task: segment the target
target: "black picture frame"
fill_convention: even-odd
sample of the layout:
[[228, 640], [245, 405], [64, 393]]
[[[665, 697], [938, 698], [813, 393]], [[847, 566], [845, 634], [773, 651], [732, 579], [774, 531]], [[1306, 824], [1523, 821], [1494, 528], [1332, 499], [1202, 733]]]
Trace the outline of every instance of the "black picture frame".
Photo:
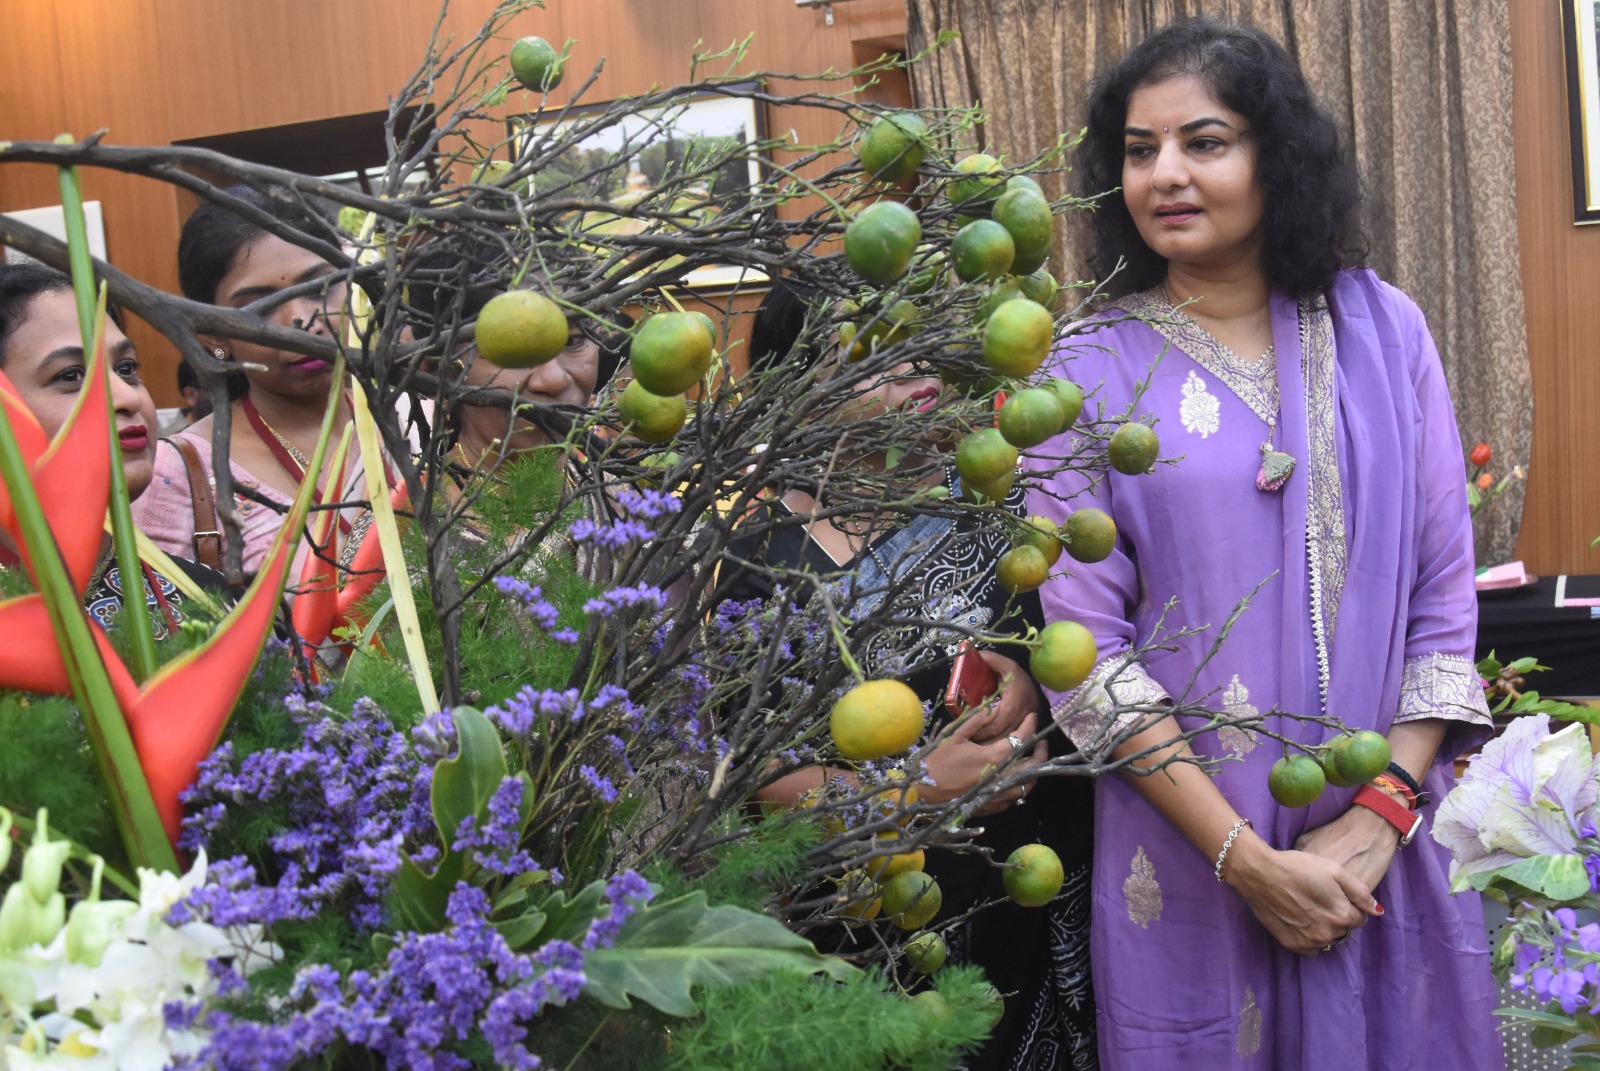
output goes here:
[[1561, 10], [1564, 58], [1567, 86], [1575, 225], [1600, 224], [1600, 21], [1596, 0], [1557, 0]]

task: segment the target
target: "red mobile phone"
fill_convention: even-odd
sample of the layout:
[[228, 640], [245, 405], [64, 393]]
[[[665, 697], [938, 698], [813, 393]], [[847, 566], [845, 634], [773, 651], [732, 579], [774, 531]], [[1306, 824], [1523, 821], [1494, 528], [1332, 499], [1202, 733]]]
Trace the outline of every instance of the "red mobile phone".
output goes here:
[[945, 696], [945, 706], [951, 717], [959, 717], [967, 711], [978, 706], [997, 691], [1000, 683], [998, 677], [982, 658], [978, 650], [970, 640], [963, 640], [958, 648]]

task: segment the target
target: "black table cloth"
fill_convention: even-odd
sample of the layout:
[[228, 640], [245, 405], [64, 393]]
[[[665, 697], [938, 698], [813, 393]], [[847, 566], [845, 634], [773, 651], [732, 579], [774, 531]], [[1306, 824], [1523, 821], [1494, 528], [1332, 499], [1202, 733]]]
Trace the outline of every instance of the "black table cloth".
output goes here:
[[1478, 593], [1479, 620], [1476, 655], [1480, 660], [1492, 651], [1503, 664], [1529, 655], [1548, 667], [1550, 671], [1527, 674], [1526, 686], [1548, 697], [1600, 697], [1600, 607], [1555, 607], [1556, 576], [1542, 578], [1526, 588]]

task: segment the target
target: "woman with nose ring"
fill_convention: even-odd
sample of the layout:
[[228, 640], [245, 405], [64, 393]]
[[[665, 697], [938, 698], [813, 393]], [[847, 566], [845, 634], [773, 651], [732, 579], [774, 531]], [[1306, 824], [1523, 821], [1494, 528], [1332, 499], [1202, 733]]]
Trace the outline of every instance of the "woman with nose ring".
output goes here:
[[[217, 357], [241, 365], [232, 403], [229, 461], [236, 488], [235, 508], [243, 525], [243, 568], [248, 574], [258, 568], [303, 478], [321, 428], [331, 384], [330, 362], [242, 340], [205, 336], [199, 341]], [[262, 314], [269, 322], [335, 340], [342, 331], [346, 285], [335, 278], [335, 267], [311, 251], [289, 243], [222, 206], [206, 202], [185, 222], [178, 250], [180, 286], [188, 299], [243, 309], [291, 287], [327, 280], [321, 288], [267, 305]], [[134, 520], [167, 553], [220, 562], [217, 537], [204, 529], [206, 515], [214, 516], [215, 479], [211, 447], [213, 417], [206, 417], [160, 444], [150, 493], [135, 505]], [[360, 454], [352, 450], [342, 472], [316, 473], [319, 488], [333, 480], [348, 506], [340, 511], [340, 546], [354, 548], [371, 516], [360, 503], [367, 497]], [[259, 191], [237, 186], [228, 192], [304, 232], [317, 233], [324, 225], [307, 211], [291, 210]], [[335, 414], [334, 439], [338, 438], [350, 416], [348, 403]], [[303, 545], [292, 575], [297, 576], [309, 546]]]

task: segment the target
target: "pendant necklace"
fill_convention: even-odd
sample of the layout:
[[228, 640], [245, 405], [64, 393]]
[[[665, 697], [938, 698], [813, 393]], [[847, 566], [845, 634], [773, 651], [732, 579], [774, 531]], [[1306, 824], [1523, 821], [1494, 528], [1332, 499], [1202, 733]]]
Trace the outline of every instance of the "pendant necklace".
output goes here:
[[[1273, 414], [1261, 417], [1267, 426], [1267, 438], [1260, 446], [1261, 462], [1255, 477], [1255, 486], [1264, 493], [1279, 492], [1290, 478], [1296, 466], [1296, 459], [1291, 455], [1274, 447], [1274, 438], [1277, 413], [1281, 411], [1276, 371], [1276, 346], [1270, 346], [1258, 360], [1264, 364], [1271, 381], [1271, 389], [1265, 393], [1271, 398]], [[1179, 314], [1164, 280], [1161, 284], [1161, 295], [1171, 312]], [[1217, 345], [1242, 366], [1243, 362], [1217, 341]], [[1301, 324], [1302, 351], [1306, 344], [1304, 320]], [[1201, 331], [1206, 331], [1191, 317], [1183, 314]]]

